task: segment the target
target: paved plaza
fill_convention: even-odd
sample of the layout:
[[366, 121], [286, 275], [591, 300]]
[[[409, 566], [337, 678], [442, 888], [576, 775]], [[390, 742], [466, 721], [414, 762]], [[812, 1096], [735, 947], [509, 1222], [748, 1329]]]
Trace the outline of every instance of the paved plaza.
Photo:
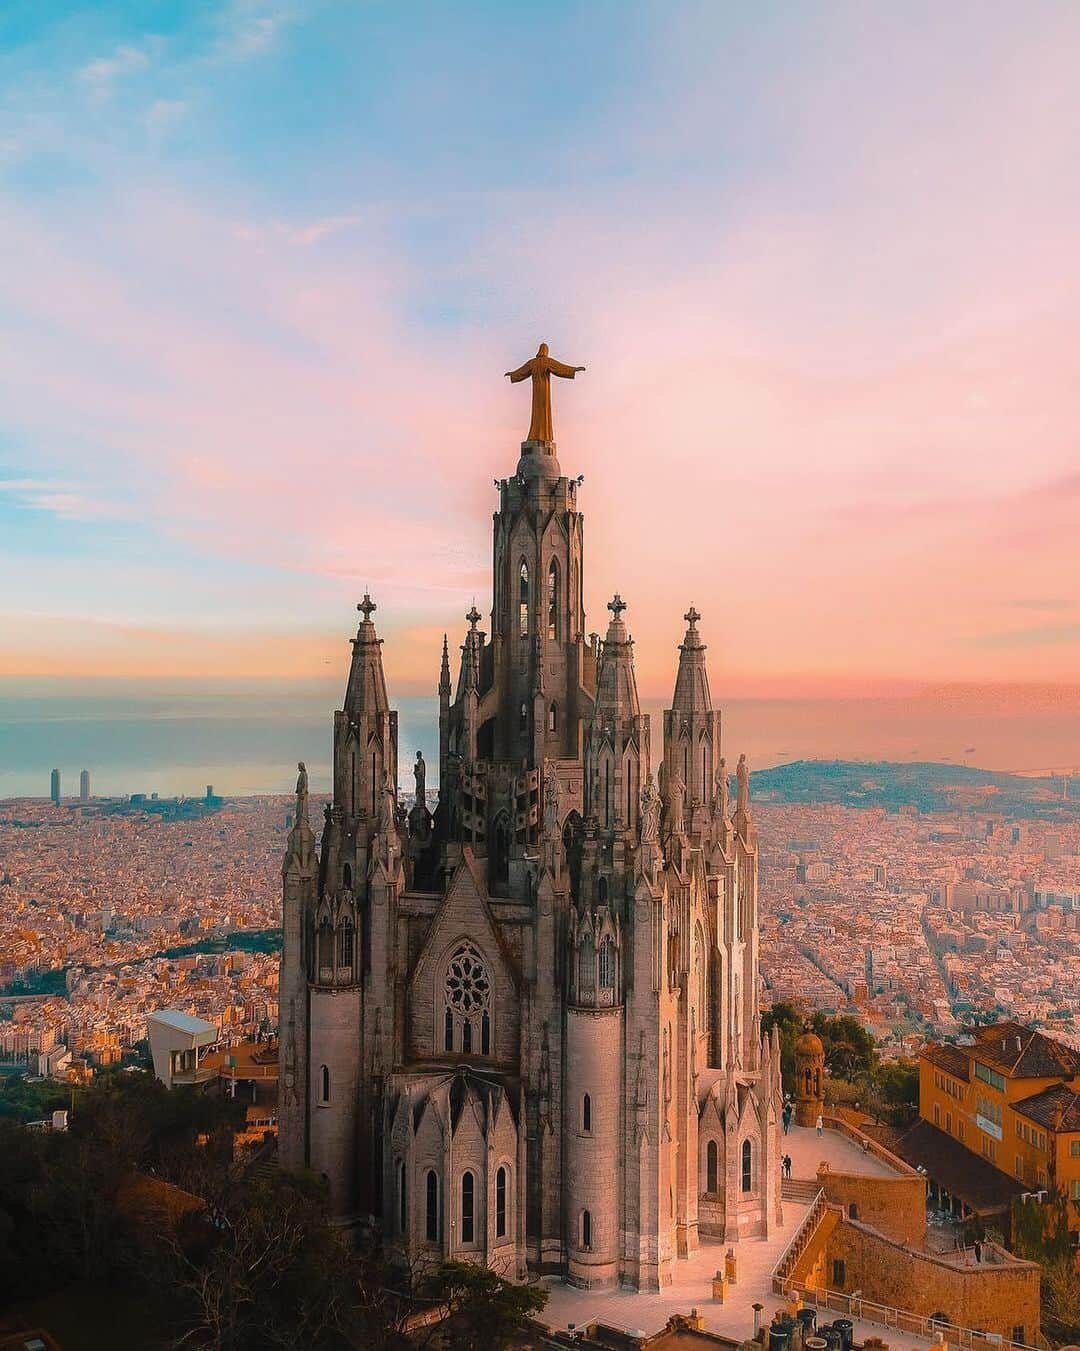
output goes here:
[[[653, 1294], [618, 1289], [582, 1291], [550, 1278], [544, 1283], [551, 1292], [542, 1320], [552, 1328], [565, 1330], [570, 1322], [580, 1327], [595, 1320], [622, 1330], [652, 1334], [662, 1329], [673, 1313], [688, 1314], [694, 1308], [704, 1319], [706, 1330], [741, 1341], [753, 1336], [753, 1303], [764, 1304], [763, 1319], [767, 1324], [783, 1301], [772, 1290], [770, 1274], [808, 1212], [808, 1205], [785, 1199], [783, 1223], [769, 1239], [744, 1239], [735, 1246], [738, 1263], [737, 1281], [724, 1304], [712, 1301], [711, 1280], [717, 1269], [721, 1269], [728, 1243], [704, 1238], [696, 1256], [675, 1263], [672, 1284]], [[820, 1161], [827, 1161], [832, 1169], [878, 1176], [890, 1176], [889, 1166], [837, 1131], [826, 1130], [819, 1139], [813, 1129], [793, 1127], [781, 1146], [792, 1158], [794, 1179], [814, 1179]], [[882, 1335], [892, 1349], [926, 1348], [927, 1341], [855, 1320], [856, 1340]]]
[[853, 1140], [836, 1130], [824, 1130], [819, 1138], [814, 1128], [804, 1128], [792, 1125], [789, 1134], [781, 1137], [781, 1153], [790, 1155], [792, 1162], [792, 1177], [801, 1180], [815, 1180], [820, 1163], [826, 1162], [833, 1171], [877, 1177], [896, 1176], [897, 1172], [875, 1154], [863, 1149]]

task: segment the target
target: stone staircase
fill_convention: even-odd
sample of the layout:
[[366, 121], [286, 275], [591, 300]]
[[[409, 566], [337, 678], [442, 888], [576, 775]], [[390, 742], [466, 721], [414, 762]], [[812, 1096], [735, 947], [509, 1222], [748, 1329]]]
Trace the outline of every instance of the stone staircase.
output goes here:
[[788, 1200], [801, 1204], [811, 1205], [817, 1197], [820, 1190], [820, 1184], [815, 1180], [792, 1178], [782, 1178], [782, 1200]]

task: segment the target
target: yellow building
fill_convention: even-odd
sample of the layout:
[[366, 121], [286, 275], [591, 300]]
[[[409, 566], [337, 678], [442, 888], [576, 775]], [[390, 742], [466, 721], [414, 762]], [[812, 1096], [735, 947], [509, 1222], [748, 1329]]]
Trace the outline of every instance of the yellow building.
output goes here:
[[1080, 1053], [1038, 1031], [1010, 1021], [974, 1030], [974, 1044], [962, 1046], [931, 1042], [920, 1051], [920, 1120], [905, 1137], [904, 1157], [915, 1156], [938, 1188], [965, 1208], [986, 1216], [1006, 1211], [1014, 1198], [1056, 1187], [1069, 1198], [1070, 1230], [1080, 1232]]

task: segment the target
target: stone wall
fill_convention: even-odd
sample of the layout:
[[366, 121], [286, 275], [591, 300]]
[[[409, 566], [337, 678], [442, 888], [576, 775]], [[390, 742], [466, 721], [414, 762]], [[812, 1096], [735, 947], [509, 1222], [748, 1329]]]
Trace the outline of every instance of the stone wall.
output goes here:
[[1023, 1329], [1022, 1340], [1033, 1345], [1039, 1325], [1040, 1272], [1037, 1264], [1012, 1258], [1002, 1250], [990, 1247], [990, 1252], [997, 1260], [966, 1268], [895, 1243], [861, 1223], [844, 1220], [831, 1231], [826, 1242], [825, 1284], [831, 1289], [840, 1289], [834, 1263], [844, 1262], [843, 1291], [849, 1293], [858, 1289], [863, 1299], [908, 1310], [925, 1317], [942, 1312], [956, 1325], [1000, 1334], [1008, 1340], [1016, 1330]]
[[885, 1177], [835, 1171], [822, 1164], [817, 1173], [818, 1184], [824, 1189], [828, 1201], [841, 1207], [846, 1216], [862, 1221], [880, 1230], [891, 1239], [920, 1246], [926, 1233], [926, 1182], [924, 1177], [913, 1170], [904, 1175]]

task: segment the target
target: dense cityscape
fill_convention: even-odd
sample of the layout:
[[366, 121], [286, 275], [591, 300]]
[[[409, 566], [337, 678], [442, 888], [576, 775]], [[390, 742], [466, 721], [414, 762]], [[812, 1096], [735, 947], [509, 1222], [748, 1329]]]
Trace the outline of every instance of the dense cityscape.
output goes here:
[[[13, 799], [0, 804], [0, 995], [0, 1064], [34, 1066], [47, 1074], [114, 1064], [146, 1035], [146, 1015], [160, 1008], [178, 1008], [216, 1024], [224, 1041], [242, 1041], [276, 1026], [281, 858], [293, 803], [288, 798], [260, 797], [219, 804]], [[783, 999], [809, 1011], [852, 1012], [873, 1032], [884, 1054], [911, 1054], [929, 1036], [955, 1038], [976, 1014], [1029, 1022], [1080, 1045], [1080, 824], [1004, 819], [985, 812], [922, 813], [917, 810], [761, 803], [757, 809], [761, 845], [761, 964], [764, 1004]]]

